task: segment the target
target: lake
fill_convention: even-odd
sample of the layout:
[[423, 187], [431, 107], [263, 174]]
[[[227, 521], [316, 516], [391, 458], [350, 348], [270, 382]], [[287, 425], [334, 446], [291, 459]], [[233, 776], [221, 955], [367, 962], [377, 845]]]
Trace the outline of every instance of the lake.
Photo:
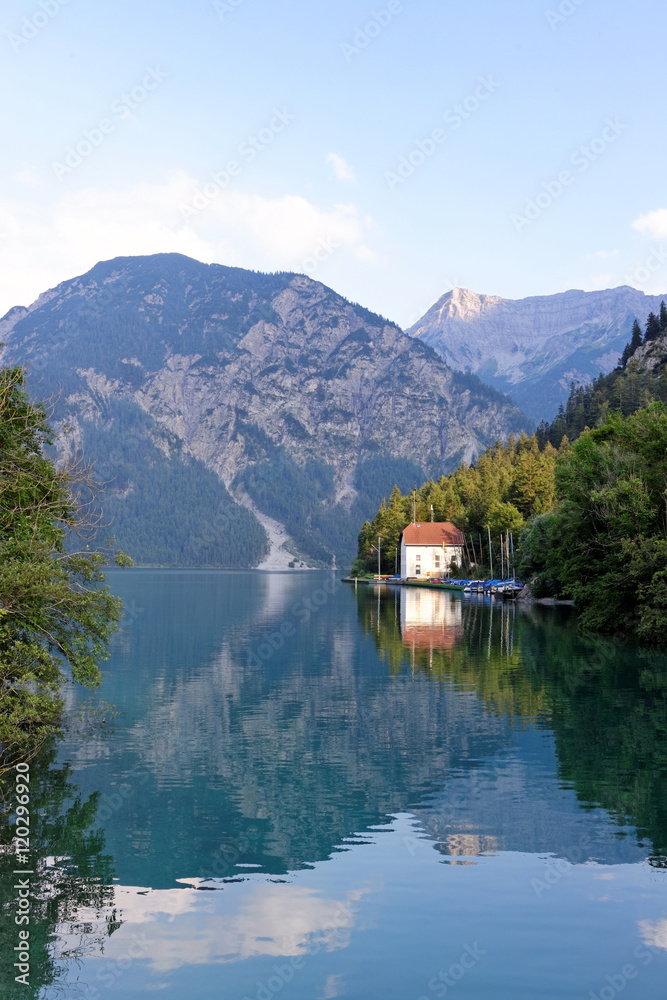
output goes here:
[[[68, 692], [70, 732], [32, 766], [34, 898], [30, 987], [14, 985], [8, 949], [4, 948], [5, 997], [184, 997], [196, 1000], [321, 1000], [518, 998], [664, 1000], [667, 991], [667, 660], [624, 644], [581, 637], [571, 609], [522, 606], [442, 592], [349, 586], [327, 573], [284, 574], [134, 571], [109, 573], [111, 588], [125, 600], [126, 618], [113, 644], [101, 693]], [[12, 878], [6, 850], [2, 858], [5, 907]], [[116, 708], [103, 723], [95, 707], [100, 699]]]

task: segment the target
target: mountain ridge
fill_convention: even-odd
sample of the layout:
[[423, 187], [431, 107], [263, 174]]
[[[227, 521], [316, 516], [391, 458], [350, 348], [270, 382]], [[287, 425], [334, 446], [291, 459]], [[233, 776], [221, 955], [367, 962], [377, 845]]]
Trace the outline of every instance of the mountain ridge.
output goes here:
[[16, 307], [2, 318], [5, 362], [24, 363], [41, 396], [57, 396], [54, 413], [60, 458], [82, 452], [95, 460], [111, 485], [105, 507], [113, 511], [119, 544], [136, 533], [127, 518], [141, 524], [141, 561], [154, 561], [158, 552], [148, 537], [160, 527], [142, 508], [143, 495], [168, 523], [172, 557], [194, 561], [193, 540], [183, 541], [173, 498], [178, 495], [192, 517], [190, 536], [207, 512], [197, 507], [198, 490], [222, 510], [216, 523], [195, 546], [206, 564], [223, 564], [232, 533], [254, 541], [231, 565], [258, 565], [266, 558], [267, 540], [252, 511], [236, 502], [246, 494], [264, 515], [287, 527], [294, 559], [317, 565], [351, 562], [359, 523], [397, 480], [406, 489], [421, 476], [472, 460], [492, 441], [529, 426], [512, 402], [471, 375], [453, 372], [430, 346], [406, 336], [398, 326], [305, 276], [284, 272], [269, 274], [200, 263], [180, 254], [114, 258], [45, 292], [29, 307]]
[[561, 403], [566, 402], [571, 382], [588, 384], [601, 373], [606, 374], [614, 368], [628, 338], [634, 319], [642, 320], [651, 311], [657, 311], [664, 296], [650, 296], [628, 285], [592, 292], [573, 289], [551, 295], [512, 299], [482, 294], [459, 288], [447, 292], [406, 332], [435, 348], [447, 363], [458, 370], [470, 370], [489, 384], [512, 397], [525, 412], [535, 420], [551, 419]]

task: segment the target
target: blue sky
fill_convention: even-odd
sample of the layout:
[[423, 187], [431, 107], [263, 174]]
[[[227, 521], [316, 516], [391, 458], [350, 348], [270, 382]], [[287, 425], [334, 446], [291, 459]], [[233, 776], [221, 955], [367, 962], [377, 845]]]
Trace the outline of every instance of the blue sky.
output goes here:
[[0, 313], [109, 256], [177, 250], [203, 260], [258, 269], [303, 271], [406, 326], [454, 285], [508, 297], [631, 284], [650, 293], [667, 292], [667, 152], [662, 49], [667, 32], [666, 5], [646, 0], [516, 0], [457, 4], [420, 0], [310, 2], [271, 0], [5, 0], [0, 18], [4, 123], [0, 199]]

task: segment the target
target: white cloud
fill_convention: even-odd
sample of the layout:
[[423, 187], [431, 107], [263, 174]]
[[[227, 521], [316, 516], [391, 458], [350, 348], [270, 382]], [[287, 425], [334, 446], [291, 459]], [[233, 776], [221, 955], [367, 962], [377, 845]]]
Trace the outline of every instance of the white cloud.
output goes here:
[[350, 182], [354, 182], [356, 178], [353, 171], [344, 158], [334, 152], [330, 152], [325, 161], [333, 165], [335, 175], [338, 180]]
[[667, 209], [659, 209], [639, 216], [632, 224], [632, 228], [648, 236], [658, 239], [667, 238]]
[[606, 259], [618, 256], [620, 250], [616, 249], [612, 251], [600, 250], [591, 254], [586, 255], [585, 259], [589, 260], [595, 258]]
[[300, 196], [289, 195], [273, 198], [226, 189], [215, 192], [200, 210], [184, 220], [180, 207], [190, 204], [202, 185], [185, 173], [174, 173], [164, 182], [113, 190], [94, 188], [64, 193], [49, 205], [30, 200], [0, 200], [0, 316], [14, 305], [28, 305], [49, 287], [89, 270], [96, 262], [117, 256], [179, 252], [209, 263], [213, 262], [265, 270], [303, 270], [302, 263], [323, 240], [333, 243], [336, 254], [350, 253], [356, 260], [372, 261], [373, 252], [365, 242], [372, 229], [372, 220], [362, 218], [354, 204], [338, 204], [325, 209]]

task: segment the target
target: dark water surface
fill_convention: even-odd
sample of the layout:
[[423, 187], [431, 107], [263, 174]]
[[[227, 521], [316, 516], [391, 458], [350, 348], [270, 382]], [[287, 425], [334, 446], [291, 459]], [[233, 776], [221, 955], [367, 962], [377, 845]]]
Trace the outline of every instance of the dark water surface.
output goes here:
[[[33, 767], [34, 920], [30, 987], [15, 985], [5, 950], [6, 997], [133, 997], [315, 1000], [525, 998], [667, 999], [667, 664], [664, 658], [612, 643], [581, 638], [570, 611], [520, 608], [446, 593], [348, 587], [327, 574], [179, 573], [136, 571], [109, 575], [128, 612], [106, 668], [101, 697], [119, 712], [114, 726], [80, 726]], [[12, 883], [5, 851], [2, 885]], [[74, 719], [84, 698], [71, 694]]]

